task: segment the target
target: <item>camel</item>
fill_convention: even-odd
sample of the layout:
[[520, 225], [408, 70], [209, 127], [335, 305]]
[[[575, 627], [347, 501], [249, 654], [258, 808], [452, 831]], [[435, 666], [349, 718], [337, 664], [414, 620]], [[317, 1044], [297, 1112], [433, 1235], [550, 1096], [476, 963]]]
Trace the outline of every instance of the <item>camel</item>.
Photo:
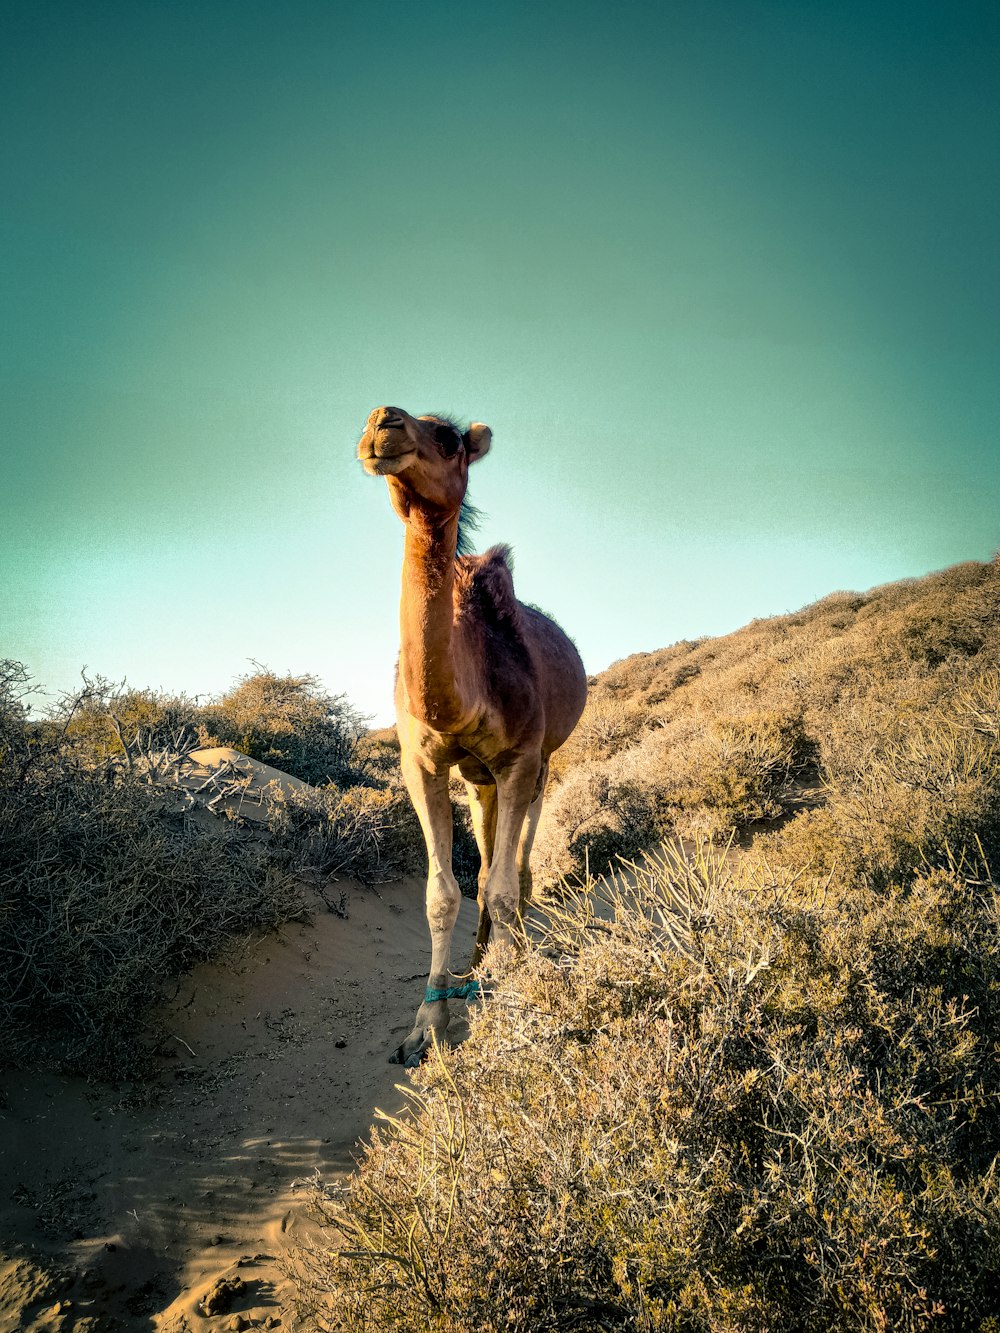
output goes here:
[[476, 983], [455, 987], [450, 972], [451, 939], [461, 897], [452, 869], [452, 815], [448, 777], [456, 764], [466, 784], [481, 863], [478, 886], [479, 922], [470, 971], [480, 965], [493, 928], [494, 945], [512, 947], [522, 940], [522, 920], [532, 886], [529, 858], [539, 819], [550, 756], [569, 737], [584, 708], [587, 686], [583, 664], [573, 643], [549, 617], [515, 599], [508, 547], [496, 546], [481, 555], [459, 554], [460, 524], [470, 465], [488, 453], [493, 433], [477, 421], [464, 430], [440, 415], [414, 417], [397, 407], [382, 406], [370, 413], [357, 452], [367, 474], [386, 477], [392, 506], [405, 525], [400, 614], [401, 638], [395, 693], [402, 773], [425, 839], [428, 858], [426, 906], [432, 949], [428, 982], [411, 1032], [389, 1059], [413, 1067], [436, 1040], [444, 1040], [449, 1020], [448, 999], [473, 993]]

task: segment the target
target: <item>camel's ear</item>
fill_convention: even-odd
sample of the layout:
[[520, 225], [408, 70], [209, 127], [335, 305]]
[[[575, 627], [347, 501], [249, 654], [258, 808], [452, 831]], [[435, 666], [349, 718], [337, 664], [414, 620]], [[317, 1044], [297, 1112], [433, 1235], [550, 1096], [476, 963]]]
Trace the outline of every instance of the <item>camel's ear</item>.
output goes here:
[[465, 433], [463, 438], [469, 463], [476, 461], [482, 457], [489, 451], [492, 438], [492, 433], [489, 427], [481, 423], [473, 422]]

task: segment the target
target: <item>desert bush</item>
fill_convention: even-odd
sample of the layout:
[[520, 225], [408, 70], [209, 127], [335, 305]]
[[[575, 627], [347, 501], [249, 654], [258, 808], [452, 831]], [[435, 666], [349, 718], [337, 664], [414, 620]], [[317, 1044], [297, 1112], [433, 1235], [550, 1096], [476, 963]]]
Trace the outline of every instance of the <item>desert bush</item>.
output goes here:
[[[650, 843], [669, 833], [726, 840], [763, 820], [784, 821], [800, 807], [803, 788], [823, 785], [827, 798], [842, 807], [828, 817], [813, 814], [798, 831], [835, 851], [857, 817], [884, 824], [886, 847], [877, 855], [891, 877], [901, 863], [891, 850], [897, 827], [905, 842], [907, 809], [935, 824], [934, 798], [919, 775], [919, 757], [895, 779], [884, 767], [894, 746], [899, 755], [916, 742], [915, 726], [922, 720], [926, 771], [940, 772], [945, 786], [963, 780], [970, 799], [976, 781], [960, 778], [949, 756], [949, 703], [1000, 668], [1000, 563], [970, 563], [861, 594], [837, 593], [796, 613], [753, 623], [724, 638], [682, 643], [655, 653], [636, 654], [594, 678], [581, 736], [567, 745], [537, 840], [543, 880], [602, 868], [602, 855], [622, 851], [622, 842], [606, 836], [621, 820], [613, 807], [602, 813], [603, 792], [611, 802], [621, 781], [627, 780], [655, 814], [648, 823]], [[628, 730], [618, 745], [613, 727], [603, 725], [604, 750], [591, 743], [589, 720], [628, 718]], [[581, 793], [589, 793], [585, 822], [581, 820]]]
[[[234, 935], [267, 928], [302, 912], [299, 881], [305, 872], [377, 883], [427, 868], [423, 837], [400, 776], [394, 732], [360, 736], [358, 715], [316, 687], [313, 678], [254, 677], [241, 683], [226, 709], [201, 709], [189, 700], [113, 685], [99, 677], [85, 677], [82, 690], [61, 700], [51, 718], [33, 723], [23, 707], [31, 682], [21, 663], [0, 662], [0, 1020], [5, 1028], [4, 1058], [18, 1061], [54, 1057], [114, 1078], [141, 1069], [145, 1050], [140, 1024], [167, 979], [217, 951]], [[172, 786], [176, 754], [208, 739], [248, 741], [259, 757], [323, 777], [335, 768], [344, 781], [286, 796], [272, 784], [265, 832], [236, 817], [205, 823]], [[455, 810], [455, 870], [463, 889], [474, 894], [478, 861], [467, 808]]]
[[313, 675], [279, 676], [264, 668], [244, 677], [216, 704], [202, 710], [203, 725], [223, 744], [317, 786], [332, 782], [344, 787], [365, 779], [356, 762], [357, 747], [365, 722], [343, 695], [330, 695]]
[[376, 1130], [350, 1183], [318, 1193], [314, 1202], [325, 1238], [300, 1247], [295, 1259], [305, 1315], [317, 1328], [423, 1330], [732, 1330], [985, 1330], [1000, 1313], [1000, 1205], [994, 1179], [1000, 1142], [1000, 1072], [994, 1047], [1000, 1011], [1000, 918], [996, 886], [980, 868], [958, 861], [882, 893], [856, 885], [847, 893], [793, 874], [773, 875], [751, 866], [732, 872], [722, 857], [705, 848], [697, 858], [676, 850], [603, 891], [591, 883], [549, 915], [541, 949], [493, 960], [491, 999], [475, 1011], [470, 1042], [414, 1073], [407, 1112]]
[[[993, 1329], [1000, 1314], [1000, 1206], [994, 1177], [1000, 1148], [1000, 907], [988, 865], [1000, 851], [1000, 567], [994, 561], [862, 594], [845, 594], [710, 643], [687, 644], [617, 664], [592, 684], [591, 717], [627, 717], [636, 729], [599, 752], [586, 729], [550, 793], [538, 840], [542, 878], [576, 875], [547, 914], [540, 950], [491, 962], [492, 999], [475, 1012], [471, 1042], [416, 1072], [409, 1111], [376, 1134], [349, 1186], [320, 1193], [315, 1202], [328, 1239], [298, 1253], [304, 1308], [320, 1328], [770, 1330]], [[733, 864], [710, 845], [637, 864], [619, 885], [596, 887], [584, 871], [672, 831], [722, 836], [763, 817], [791, 814], [802, 786], [820, 780], [824, 805], [797, 815]]]
[[[290, 856], [290, 863], [298, 872], [309, 871], [324, 877], [348, 876], [368, 885], [384, 883], [414, 872], [427, 872], [425, 843], [412, 803], [398, 775], [379, 786], [358, 786], [341, 790], [333, 784], [300, 792], [284, 793], [273, 787], [268, 794], [268, 827], [273, 836], [272, 850]], [[453, 810], [453, 868], [460, 885], [467, 895], [475, 895], [478, 858], [467, 810], [457, 805]]]
[[554, 754], [552, 762], [555, 778], [577, 766], [607, 760], [640, 738], [648, 723], [648, 712], [636, 701], [625, 701], [615, 694], [606, 691], [591, 696], [576, 728], [564, 746]]
[[364, 732], [358, 739], [355, 754], [355, 762], [361, 772], [376, 782], [395, 780], [400, 774], [400, 748], [395, 727], [391, 726]]
[[37, 740], [28, 724], [24, 700], [30, 694], [30, 676], [22, 663], [9, 659], [0, 660], [0, 782], [20, 782], [31, 763], [32, 752], [37, 746]]
[[533, 867], [541, 882], [552, 882], [567, 875], [578, 881], [591, 867], [602, 871], [619, 856], [635, 856], [657, 836], [656, 793], [644, 782], [624, 773], [621, 761], [596, 767], [582, 766], [550, 789], [533, 855]]
[[171, 695], [161, 691], [129, 688], [123, 683], [114, 683], [99, 675], [88, 676], [84, 671], [82, 689], [61, 698], [50, 718], [66, 740], [71, 740], [78, 755], [93, 765], [118, 760], [131, 770], [138, 764], [147, 766], [154, 756], [185, 751], [194, 747], [203, 733], [201, 711], [196, 702], [183, 695]]
[[142, 1021], [167, 979], [211, 954], [234, 936], [274, 925], [302, 911], [302, 899], [289, 874], [276, 862], [266, 863], [232, 825], [205, 832], [187, 814], [170, 808], [162, 792], [113, 763], [97, 768], [64, 740], [41, 747], [27, 769], [18, 763], [15, 747], [0, 747], [0, 1012], [6, 1060], [58, 1057], [89, 1073], [118, 1078], [141, 1069], [146, 1049], [140, 1037]]
[[302, 898], [280, 856], [267, 859], [234, 825], [222, 824], [206, 832], [155, 781], [152, 766], [138, 763], [161, 741], [173, 737], [186, 703], [139, 691], [123, 692], [99, 680], [86, 680], [80, 695], [62, 700], [52, 720], [30, 722], [22, 703], [31, 682], [21, 663], [0, 665], [0, 1020], [4, 1033], [3, 1060], [16, 1061], [58, 1058], [91, 1074], [120, 1078], [141, 1070], [148, 1052], [141, 1025], [167, 979], [209, 955], [234, 936], [274, 925], [302, 911]]
[[358, 787], [342, 790], [331, 784], [325, 787], [286, 794], [273, 788], [269, 795], [269, 827], [281, 847], [289, 851], [299, 870], [312, 870], [324, 877], [348, 875], [368, 884], [384, 883], [422, 868], [425, 861], [423, 837], [413, 808], [401, 784], [382, 788]]
[[688, 748], [675, 757], [666, 737], [658, 747], [663, 769], [653, 768], [649, 779], [664, 791], [669, 803], [685, 810], [706, 809], [713, 813], [715, 829], [725, 834], [782, 811], [778, 797], [793, 772], [805, 765], [812, 751], [799, 716], [753, 712], [746, 715], [713, 719], [692, 737]]
[[925, 713], [908, 713], [866, 726], [856, 724], [847, 740], [842, 734], [824, 809], [804, 813], [764, 843], [765, 854], [786, 864], [807, 865], [845, 881], [859, 880], [874, 888], [905, 879], [921, 868], [942, 864], [952, 857], [984, 856], [993, 865], [1000, 854], [1000, 672], [983, 672]]
[[[287, 854], [296, 869], [325, 876], [347, 875], [366, 884], [376, 884], [428, 869], [423, 835], [400, 772], [400, 749], [394, 726], [360, 733], [354, 746], [349, 774], [354, 784], [341, 786], [331, 782], [307, 792], [285, 793], [273, 786], [268, 793], [268, 824], [275, 849]], [[475, 895], [479, 860], [463, 783], [453, 781], [453, 870], [465, 894]]]
[[577, 765], [552, 791], [538, 840], [538, 867], [544, 881], [566, 876], [578, 879], [590, 872], [603, 872], [618, 856], [632, 857], [656, 841], [674, 834], [725, 838], [759, 820], [782, 812], [782, 796], [791, 777], [813, 763], [815, 747], [806, 735], [799, 715], [755, 711], [739, 716], [712, 717], [680, 715], [647, 732], [638, 743], [619, 751], [611, 761]]

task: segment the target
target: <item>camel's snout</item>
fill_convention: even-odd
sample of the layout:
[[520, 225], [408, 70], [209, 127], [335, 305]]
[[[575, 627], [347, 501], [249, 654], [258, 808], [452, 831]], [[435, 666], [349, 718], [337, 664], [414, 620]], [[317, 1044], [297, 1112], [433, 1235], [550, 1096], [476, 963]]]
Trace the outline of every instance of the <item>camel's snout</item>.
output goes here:
[[400, 409], [388, 405], [377, 408], [370, 414], [358, 447], [358, 457], [365, 469], [370, 475], [385, 476], [396, 475], [412, 463], [416, 454], [416, 448], [410, 436], [408, 424], [412, 419]]
[[401, 410], [390, 406], [377, 407], [370, 415], [367, 423], [370, 429], [387, 428], [400, 428], [404, 426], [404, 415]]

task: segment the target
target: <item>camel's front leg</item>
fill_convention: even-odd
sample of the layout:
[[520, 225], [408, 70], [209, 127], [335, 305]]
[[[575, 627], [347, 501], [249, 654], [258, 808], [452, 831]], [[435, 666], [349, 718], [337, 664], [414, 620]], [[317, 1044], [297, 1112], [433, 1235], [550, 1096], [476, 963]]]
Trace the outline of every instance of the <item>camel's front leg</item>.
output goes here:
[[448, 788], [449, 771], [428, 770], [413, 756], [404, 753], [401, 758], [403, 776], [422, 828], [428, 852], [428, 874], [426, 894], [426, 908], [431, 937], [432, 955], [425, 998], [418, 1009], [413, 1029], [406, 1039], [390, 1057], [391, 1062], [414, 1066], [418, 1064], [434, 1038], [444, 1040], [449, 1020], [448, 1003], [440, 995], [450, 984], [450, 954], [452, 934], [462, 896], [452, 870], [452, 814]]

